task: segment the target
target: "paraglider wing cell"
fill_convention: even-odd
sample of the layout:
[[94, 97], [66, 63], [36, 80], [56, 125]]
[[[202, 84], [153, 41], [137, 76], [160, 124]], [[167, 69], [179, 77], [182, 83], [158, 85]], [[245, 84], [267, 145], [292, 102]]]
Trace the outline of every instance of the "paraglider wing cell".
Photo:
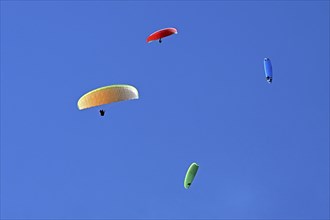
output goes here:
[[157, 41], [161, 42], [161, 39], [168, 36], [175, 34], [178, 34], [177, 29], [173, 28], [164, 28], [166, 29], [162, 29], [155, 32], [148, 36], [147, 40], [145, 41], [148, 43], [153, 42], [151, 41], [159, 40]]
[[192, 163], [189, 168], [186, 174], [184, 182], [184, 186], [187, 190], [190, 187], [195, 177], [199, 167], [199, 165], [195, 163]]

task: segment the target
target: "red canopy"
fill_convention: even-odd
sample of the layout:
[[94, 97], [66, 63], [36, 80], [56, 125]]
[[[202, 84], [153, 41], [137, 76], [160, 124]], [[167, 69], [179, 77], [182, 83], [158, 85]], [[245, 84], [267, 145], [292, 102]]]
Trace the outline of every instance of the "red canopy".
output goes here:
[[173, 28], [164, 28], [166, 29], [162, 29], [155, 32], [148, 36], [147, 41], [146, 39], [147, 43], [148, 43], [152, 41], [158, 40], [165, 37], [169, 36], [173, 34], [178, 34], [177, 29]]

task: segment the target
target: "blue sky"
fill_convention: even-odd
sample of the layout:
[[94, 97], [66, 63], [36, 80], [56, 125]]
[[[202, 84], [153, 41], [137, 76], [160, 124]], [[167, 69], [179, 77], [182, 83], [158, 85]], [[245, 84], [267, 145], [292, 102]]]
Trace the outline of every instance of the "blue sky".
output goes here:
[[[224, 219], [245, 218], [274, 219], [329, 219], [329, 1], [159, 1], [155, 2], [147, 1], [1, 1], [1, 218], [43, 219], [52, 218], [104, 218], [108, 219], [129, 218], [152, 219], [160, 218], [181, 219], [205, 218]], [[139, 90], [140, 100], [117, 103], [105, 106], [106, 117], [99, 117], [98, 108], [81, 111], [77, 110], [77, 100], [87, 91], [110, 84], [132, 84]], [[162, 44], [145, 42], [147, 35], [164, 27], [176, 27], [179, 33], [163, 40]], [[191, 162], [196, 162], [201, 166], [189, 191], [182, 186], [185, 173]], [[264, 80], [263, 57], [269, 57], [273, 63], [274, 79], [271, 85]]]

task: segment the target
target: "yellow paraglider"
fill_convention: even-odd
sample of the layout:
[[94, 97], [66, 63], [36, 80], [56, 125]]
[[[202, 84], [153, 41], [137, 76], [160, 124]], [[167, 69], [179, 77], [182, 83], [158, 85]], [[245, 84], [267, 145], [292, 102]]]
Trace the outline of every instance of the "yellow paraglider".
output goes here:
[[[138, 90], [134, 87], [130, 85], [110, 85], [112, 86], [107, 86], [96, 89], [89, 92], [83, 95], [78, 101], [78, 109], [81, 110], [106, 104], [110, 104], [110, 103], [128, 100], [137, 99], [139, 98]], [[105, 111], [101, 110], [100, 112], [103, 117]], [[102, 115], [101, 111], [103, 111], [103, 115]]]

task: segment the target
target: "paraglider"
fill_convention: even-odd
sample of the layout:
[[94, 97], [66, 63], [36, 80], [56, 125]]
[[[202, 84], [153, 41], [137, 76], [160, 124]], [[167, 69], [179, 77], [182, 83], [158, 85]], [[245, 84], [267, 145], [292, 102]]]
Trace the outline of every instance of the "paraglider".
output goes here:
[[188, 169], [188, 170], [185, 177], [184, 182], [184, 186], [187, 190], [190, 187], [193, 181], [198, 170], [199, 166], [197, 163], [192, 163]]
[[269, 58], [264, 58], [264, 68], [266, 79], [268, 83], [272, 83], [273, 74], [272, 71], [272, 66], [271, 62]]
[[153, 41], [158, 40], [160, 44], [162, 42], [162, 38], [175, 34], [178, 34], [177, 29], [173, 28], [165, 28], [160, 30], [159, 30], [155, 32], [148, 36], [147, 40], [145, 41], [148, 43], [152, 42]]
[[[96, 89], [89, 92], [83, 95], [78, 101], [77, 106], [78, 104], [78, 109], [81, 110], [98, 106], [115, 102], [123, 101], [127, 100], [138, 99], [139, 97], [138, 90], [134, 87], [130, 85], [110, 85], [112, 86], [107, 86]], [[104, 110], [100, 110], [100, 116], [104, 116], [105, 112]]]

